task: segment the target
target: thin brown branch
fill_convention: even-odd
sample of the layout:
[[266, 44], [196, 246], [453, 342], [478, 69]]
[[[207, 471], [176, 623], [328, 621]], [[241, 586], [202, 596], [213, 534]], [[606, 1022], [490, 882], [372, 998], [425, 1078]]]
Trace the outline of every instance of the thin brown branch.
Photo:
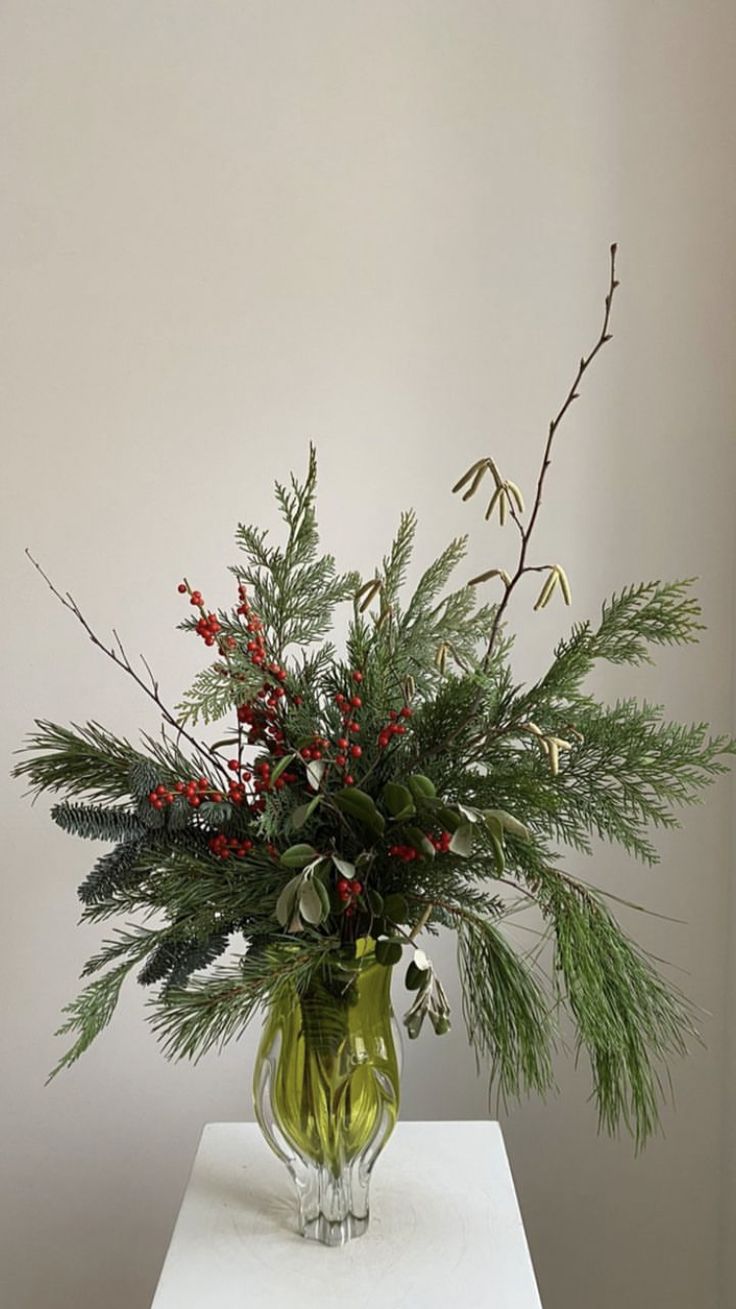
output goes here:
[[116, 666], [129, 675], [156, 706], [166, 723], [176, 731], [180, 738], [185, 738], [198, 754], [208, 759], [223, 777], [228, 776], [221, 761], [209, 746], [193, 737], [163, 702], [160, 696], [158, 683], [144, 657], [141, 658], [151, 680], [151, 686], [136, 672], [129, 659], [118, 633], [113, 629], [114, 645], [107, 646], [94, 631], [70, 593], [62, 594], [27, 547], [25, 554], [58, 600], [81, 624], [91, 642], [109, 658]]
[[601, 331], [594, 345], [587, 355], [581, 357], [573, 382], [558, 412], [550, 422], [536, 487], [535, 495], [529, 519], [520, 531], [520, 549], [516, 568], [495, 613], [483, 666], [487, 667], [491, 659], [496, 640], [512, 593], [525, 573], [533, 570], [526, 562], [530, 541], [541, 507], [546, 477], [551, 463], [554, 438], [566, 414], [573, 403], [579, 396], [579, 386], [585, 373], [603, 346], [613, 338], [609, 328], [613, 298], [619, 283], [615, 275], [617, 246], [614, 242], [610, 248], [610, 269], [609, 288], [604, 301], [604, 313]]

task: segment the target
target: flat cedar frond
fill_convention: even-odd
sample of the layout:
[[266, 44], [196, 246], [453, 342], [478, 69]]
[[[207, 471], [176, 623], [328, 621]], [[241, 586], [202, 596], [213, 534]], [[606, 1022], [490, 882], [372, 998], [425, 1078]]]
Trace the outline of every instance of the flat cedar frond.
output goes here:
[[130, 958], [84, 988], [78, 997], [62, 1011], [69, 1016], [55, 1034], [60, 1035], [77, 1034], [74, 1042], [49, 1075], [49, 1082], [63, 1069], [69, 1067], [81, 1056], [110, 1021], [117, 1005], [122, 984], [136, 960]]
[[450, 542], [444, 551], [428, 568], [422, 575], [406, 608], [403, 624], [408, 630], [421, 617], [429, 613], [433, 604], [445, 589], [454, 570], [466, 555], [468, 538], [464, 536]]
[[405, 511], [401, 516], [396, 536], [389, 552], [383, 559], [382, 572], [383, 589], [382, 594], [383, 605], [388, 608], [395, 604], [404, 581], [412, 555], [417, 522], [414, 511]]
[[532, 689], [528, 697], [529, 709], [540, 703], [576, 695], [581, 683], [598, 660], [619, 664], [634, 665], [651, 662], [650, 645], [695, 643], [702, 628], [699, 620], [701, 612], [698, 602], [690, 593], [692, 580], [665, 582], [658, 581], [631, 586], [603, 604], [601, 620], [596, 630], [587, 622], [576, 625], [569, 637], [558, 643], [552, 665], [537, 687]]

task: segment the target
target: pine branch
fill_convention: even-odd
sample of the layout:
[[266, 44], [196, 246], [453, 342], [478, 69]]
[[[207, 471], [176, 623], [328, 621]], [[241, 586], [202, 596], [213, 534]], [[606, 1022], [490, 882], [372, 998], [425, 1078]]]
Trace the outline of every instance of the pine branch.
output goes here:
[[577, 1030], [579, 1046], [586, 1050], [590, 1059], [601, 1127], [613, 1134], [622, 1122], [634, 1136], [638, 1149], [657, 1128], [664, 1089], [660, 1072], [666, 1058], [686, 1053], [687, 1037], [696, 1035], [688, 1007], [680, 995], [660, 978], [650, 964], [625, 936], [616, 922], [590, 893], [583, 893], [558, 880], [548, 883], [545, 908], [553, 923], [555, 935], [555, 966], [561, 998], [572, 1014]]
[[491, 1085], [496, 1084], [503, 1104], [529, 1090], [544, 1093], [552, 1084], [551, 1052], [553, 1043], [553, 1031], [547, 1001], [528, 964], [520, 958], [493, 923], [480, 918], [464, 916], [457, 927], [460, 974], [463, 994], [463, 1010], [469, 1039], [480, 1059], [490, 1059]]
[[260, 1005], [269, 1002], [275, 1003], [286, 988], [293, 995], [302, 991], [332, 948], [332, 942], [295, 945], [292, 941], [275, 941], [269, 945], [251, 949], [239, 962], [216, 968], [208, 978], [194, 978], [186, 989], [168, 991], [164, 1000], [155, 1003], [152, 1022], [167, 1057], [199, 1060], [207, 1051], [216, 1046], [220, 1048], [229, 1040], [240, 1036]]

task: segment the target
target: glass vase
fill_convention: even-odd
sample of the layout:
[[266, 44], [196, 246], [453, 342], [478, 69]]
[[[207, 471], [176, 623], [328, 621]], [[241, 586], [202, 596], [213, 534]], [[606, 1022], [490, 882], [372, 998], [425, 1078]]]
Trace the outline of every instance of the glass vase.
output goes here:
[[302, 1235], [334, 1247], [366, 1232], [369, 1220], [369, 1187], [373, 1164], [391, 1134], [398, 1115], [400, 1090], [400, 1036], [393, 1018], [390, 993], [392, 968], [375, 962], [374, 943], [366, 938], [357, 941], [355, 959], [323, 968], [301, 995], [295, 989], [281, 997], [268, 1011], [257, 1056], [254, 1075], [254, 1103], [256, 1116], [267, 1142], [288, 1167], [296, 1185], [299, 1207], [299, 1225]]

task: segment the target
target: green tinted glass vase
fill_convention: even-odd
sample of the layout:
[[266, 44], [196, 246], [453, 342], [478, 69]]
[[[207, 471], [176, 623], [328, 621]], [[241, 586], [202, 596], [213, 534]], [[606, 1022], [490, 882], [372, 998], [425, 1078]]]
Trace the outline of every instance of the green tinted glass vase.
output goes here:
[[298, 1193], [300, 1229], [305, 1237], [338, 1246], [366, 1231], [369, 1219], [369, 1185], [374, 1162], [391, 1134], [398, 1115], [400, 1083], [400, 1038], [394, 1023], [390, 995], [392, 969], [375, 962], [373, 941], [359, 940], [354, 961], [323, 969], [304, 993], [290, 992], [269, 1008], [253, 1073], [255, 1115], [270, 1146], [288, 1166]]

